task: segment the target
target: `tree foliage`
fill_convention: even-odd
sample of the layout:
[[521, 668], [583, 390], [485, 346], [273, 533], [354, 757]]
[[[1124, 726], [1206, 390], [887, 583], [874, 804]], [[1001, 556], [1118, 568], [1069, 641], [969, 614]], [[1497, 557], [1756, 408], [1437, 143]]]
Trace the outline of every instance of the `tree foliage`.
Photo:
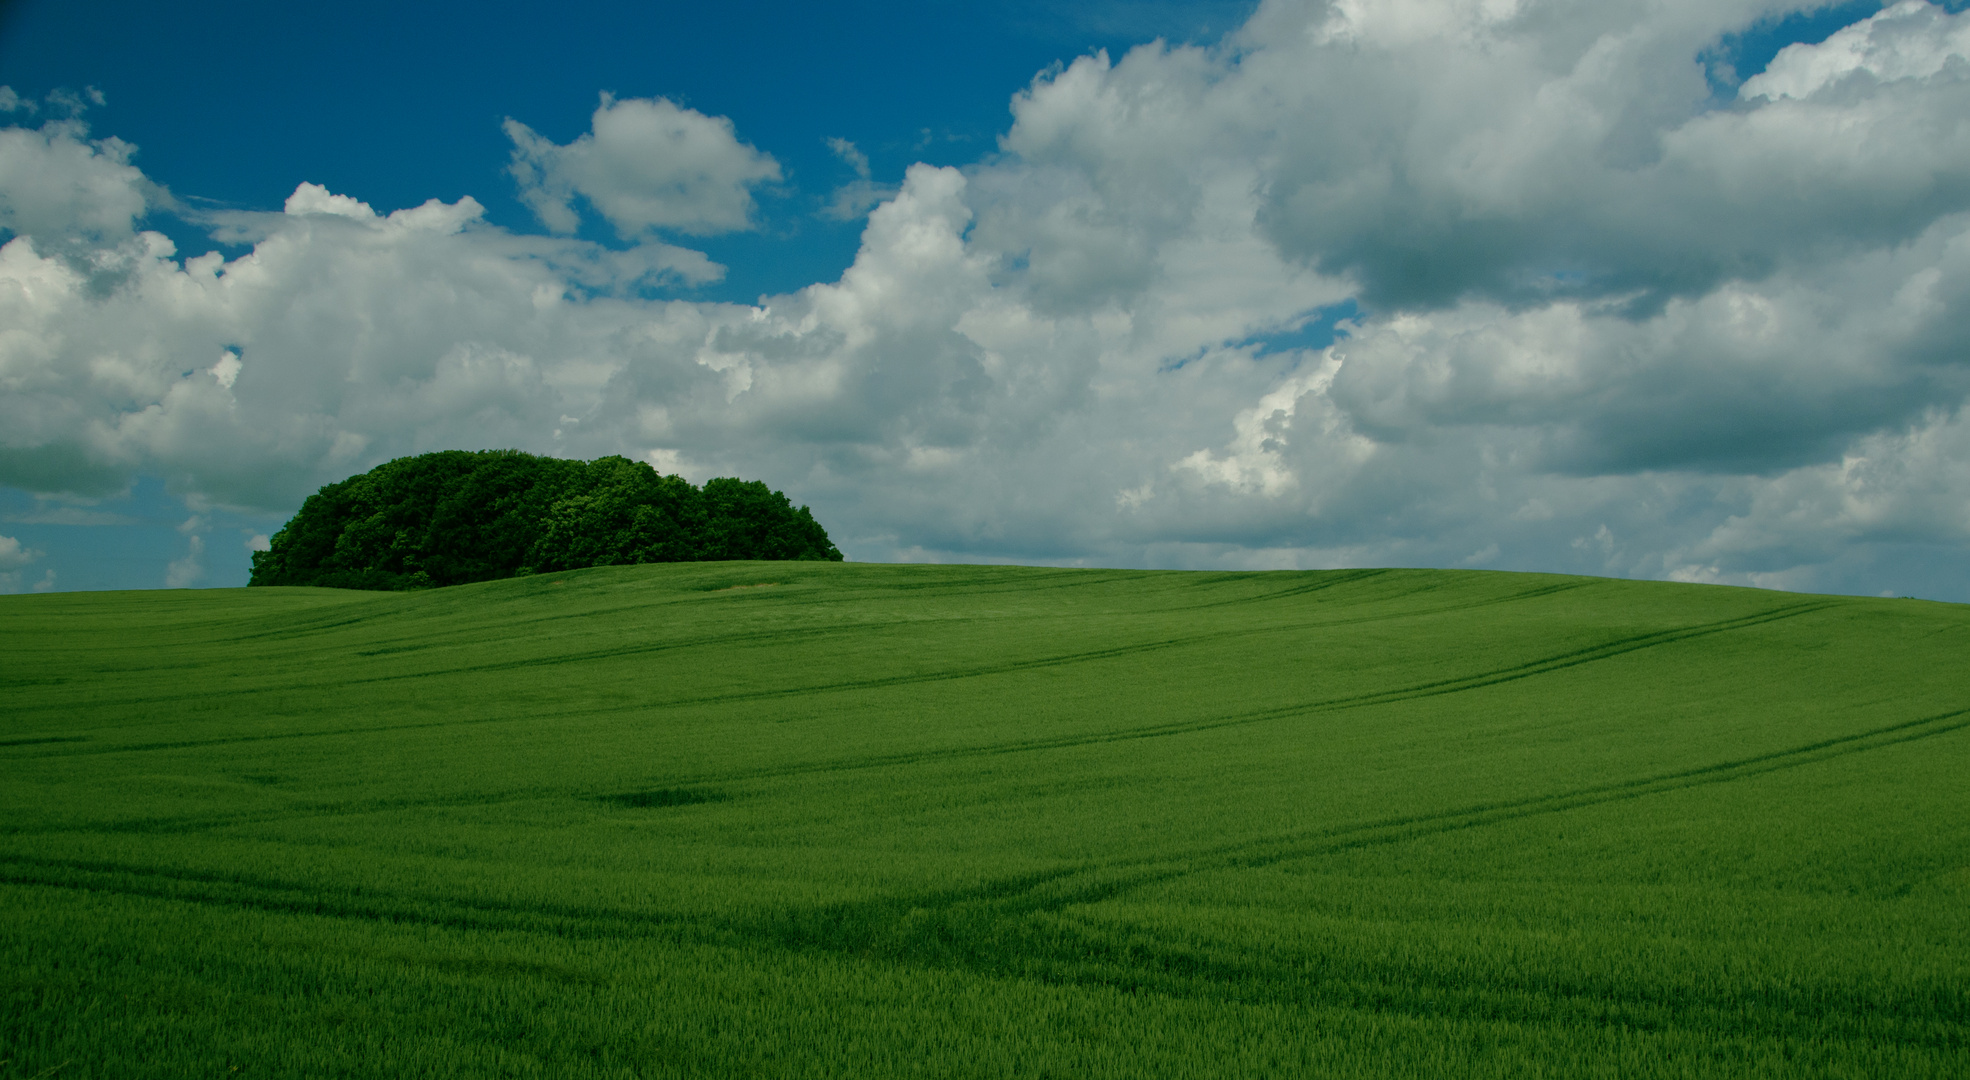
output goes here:
[[443, 451], [393, 460], [360, 475], [321, 488], [254, 559], [250, 585], [307, 585], [367, 589], [403, 589], [442, 586], [593, 566], [732, 559], [839, 560], [843, 558], [809, 510], [757, 481], [710, 479], [702, 490], [680, 477], [661, 475], [648, 465], [615, 455], [586, 462], [505, 451]]

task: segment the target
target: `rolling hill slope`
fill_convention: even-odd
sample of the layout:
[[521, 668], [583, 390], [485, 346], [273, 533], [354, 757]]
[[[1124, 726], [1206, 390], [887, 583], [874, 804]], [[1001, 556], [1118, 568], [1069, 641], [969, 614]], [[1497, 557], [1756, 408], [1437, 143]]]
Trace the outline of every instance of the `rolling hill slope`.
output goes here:
[[1970, 607], [1540, 575], [1398, 570], [1242, 574], [731, 562], [596, 569], [406, 594], [289, 589], [0, 596], [0, 1076], [1886, 1076], [1970, 1076]]

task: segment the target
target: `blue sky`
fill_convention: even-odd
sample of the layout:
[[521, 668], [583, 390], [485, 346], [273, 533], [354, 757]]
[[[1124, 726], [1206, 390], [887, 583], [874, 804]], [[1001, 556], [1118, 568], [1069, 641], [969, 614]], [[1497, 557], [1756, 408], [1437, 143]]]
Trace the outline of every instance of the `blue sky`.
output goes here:
[[81, 5], [16, 0], [0, 8], [0, 72], [13, 138], [0, 147], [0, 238], [23, 241], [0, 271], [15, 332], [0, 353], [0, 589], [243, 584], [250, 551], [317, 486], [404, 452], [495, 445], [582, 456], [621, 452], [691, 476], [756, 475], [813, 507], [851, 558], [1233, 567], [1459, 564], [1970, 600], [1964, 235], [1970, 198], [1961, 3], [1579, 5], [1532, 0], [1245, 3], [726, 5], [340, 5], [331, 13], [257, 4]]

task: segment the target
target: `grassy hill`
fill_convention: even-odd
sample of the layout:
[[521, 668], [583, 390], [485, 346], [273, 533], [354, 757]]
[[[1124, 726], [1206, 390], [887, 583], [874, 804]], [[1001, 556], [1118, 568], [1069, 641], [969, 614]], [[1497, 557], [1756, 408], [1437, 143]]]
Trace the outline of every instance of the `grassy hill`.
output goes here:
[[1403, 570], [1233, 574], [743, 562], [600, 569], [400, 595], [296, 589], [14, 596], [0, 608], [0, 1076], [841, 1076], [1965, 1076], [1970, 1068], [1970, 607], [1524, 574]]

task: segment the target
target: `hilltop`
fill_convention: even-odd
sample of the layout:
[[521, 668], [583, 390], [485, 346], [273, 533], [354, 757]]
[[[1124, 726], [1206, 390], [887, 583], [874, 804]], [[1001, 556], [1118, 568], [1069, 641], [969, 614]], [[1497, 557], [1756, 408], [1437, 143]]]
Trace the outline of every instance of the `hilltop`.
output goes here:
[[596, 568], [405, 593], [293, 588], [0, 597], [0, 905], [0, 1056], [14, 1075], [519, 1076], [1950, 1076], [1970, 1071], [1970, 682], [1970, 606], [1544, 575], [1410, 570], [1220, 573], [742, 562]]

